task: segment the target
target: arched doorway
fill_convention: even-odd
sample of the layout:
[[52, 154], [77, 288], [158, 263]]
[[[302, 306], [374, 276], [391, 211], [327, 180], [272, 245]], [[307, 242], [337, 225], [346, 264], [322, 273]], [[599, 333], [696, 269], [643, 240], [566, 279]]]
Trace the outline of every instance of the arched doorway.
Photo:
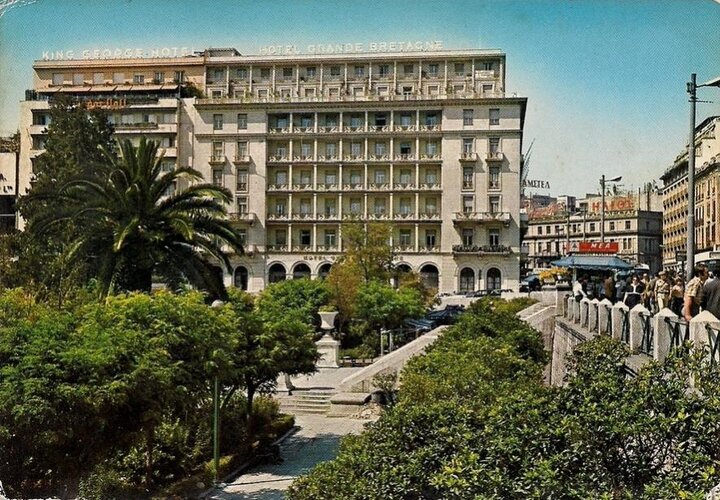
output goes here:
[[293, 279], [300, 279], [305, 278], [310, 279], [311, 275], [311, 271], [308, 265], [303, 263], [295, 265], [293, 272]]
[[429, 288], [439, 289], [439, 273], [438, 269], [435, 265], [431, 264], [426, 264], [420, 268], [420, 275], [424, 285]]
[[332, 264], [328, 263], [325, 263], [320, 266], [318, 270], [318, 277], [322, 280], [326, 279], [331, 270]]
[[501, 272], [498, 268], [490, 268], [487, 272], [487, 289], [492, 290], [500, 289], [502, 285]]
[[268, 279], [269, 283], [275, 283], [283, 281], [286, 279], [286, 270], [282, 264], [278, 263], [272, 265], [269, 269], [268, 274]]
[[408, 264], [402, 263], [396, 265], [396, 269], [398, 274], [401, 274], [408, 273], [412, 272], [412, 269]]
[[245, 291], [248, 289], [248, 271], [246, 267], [242, 266], [238, 266], [235, 270], [233, 283], [235, 287]]
[[463, 268], [460, 273], [459, 292], [464, 293], [471, 292], [475, 290], [475, 272], [470, 268]]

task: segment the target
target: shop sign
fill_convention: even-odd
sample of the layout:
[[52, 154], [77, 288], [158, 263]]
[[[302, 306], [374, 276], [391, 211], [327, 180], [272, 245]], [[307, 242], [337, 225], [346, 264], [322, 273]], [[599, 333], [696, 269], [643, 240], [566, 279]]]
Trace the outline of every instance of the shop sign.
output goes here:
[[601, 253], [616, 254], [619, 250], [619, 242], [600, 242], [580, 241], [578, 247], [578, 253]]

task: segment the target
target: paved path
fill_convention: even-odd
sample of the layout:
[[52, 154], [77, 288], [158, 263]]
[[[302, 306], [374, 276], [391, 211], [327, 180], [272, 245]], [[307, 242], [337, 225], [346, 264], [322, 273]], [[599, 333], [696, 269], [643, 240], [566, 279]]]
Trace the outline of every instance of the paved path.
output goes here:
[[208, 498], [225, 500], [236, 499], [273, 500], [285, 498], [284, 492], [297, 477], [307, 472], [318, 463], [332, 459], [336, 456], [341, 437], [348, 434], [361, 432], [363, 426], [368, 420], [345, 418], [329, 418], [322, 415], [297, 415], [296, 424], [301, 429], [289, 437], [279, 446], [283, 462], [276, 465], [262, 465], [251, 469], [224, 487], [222, 491], [213, 494]]

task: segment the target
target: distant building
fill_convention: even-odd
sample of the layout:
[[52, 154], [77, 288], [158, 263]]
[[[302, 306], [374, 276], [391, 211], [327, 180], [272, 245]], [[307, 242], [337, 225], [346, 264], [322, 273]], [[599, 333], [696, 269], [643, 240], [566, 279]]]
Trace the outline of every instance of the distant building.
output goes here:
[[17, 226], [16, 203], [18, 187], [17, 185], [18, 159], [19, 153], [18, 146], [12, 138], [0, 138], [0, 234], [13, 231]]
[[[601, 242], [600, 233], [602, 199], [600, 195], [595, 195], [577, 201], [576, 207], [573, 197], [560, 197], [565, 203], [556, 202], [528, 213], [528, 230], [523, 241], [523, 252], [527, 254], [527, 269], [537, 271], [551, 266], [551, 262], [571, 253], [583, 252], [584, 243]], [[647, 264], [654, 273], [661, 268], [662, 214], [660, 210], [660, 196], [656, 190], [649, 189], [646, 192], [605, 197], [605, 242], [617, 246], [617, 255], [631, 264]], [[570, 206], [564, 204], [573, 202]]]
[[[708, 118], [696, 127], [695, 138], [695, 163], [696, 167], [695, 188], [695, 222], [696, 262], [711, 262], [714, 269], [720, 269], [720, 215], [720, 149], [719, 127], [720, 117], [714, 116]], [[661, 178], [663, 182], [662, 192], [663, 208], [663, 266], [667, 269], [681, 270], [684, 265], [686, 254], [688, 210], [687, 175], [688, 162], [687, 149], [677, 156], [672, 166], [667, 169]]]

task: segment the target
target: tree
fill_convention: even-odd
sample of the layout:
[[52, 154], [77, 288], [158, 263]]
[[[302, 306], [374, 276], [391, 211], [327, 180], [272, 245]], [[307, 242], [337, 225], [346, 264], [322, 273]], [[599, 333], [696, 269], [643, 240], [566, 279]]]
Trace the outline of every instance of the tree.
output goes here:
[[64, 184], [54, 193], [30, 193], [29, 202], [42, 201], [55, 203], [55, 210], [35, 219], [34, 230], [39, 234], [45, 234], [70, 221], [83, 228], [83, 233], [74, 235], [71, 241], [71, 257], [75, 260], [95, 260], [102, 297], [114, 289], [150, 292], [154, 273], [172, 281], [182, 277], [222, 298], [225, 293], [222, 282], [212, 261], [221, 262], [229, 269], [231, 263], [222, 248], [223, 243], [242, 252], [240, 237], [226, 218], [224, 205], [233, 198], [228, 190], [209, 184], [193, 184], [184, 190], [172, 191], [179, 182], [196, 182], [202, 179], [201, 174], [192, 168], [182, 167], [164, 173], [162, 167], [162, 155], [158, 155], [158, 144], [142, 137], [137, 148], [128, 140], [122, 142], [120, 158], [106, 152], [106, 163], [98, 175], [82, 175]]
[[375, 281], [371, 281], [360, 286], [357, 294], [356, 317], [366, 322], [369, 329], [376, 332], [383, 328], [393, 329], [402, 326], [405, 319], [421, 316], [424, 311], [423, 298], [415, 288], [402, 288], [395, 290], [389, 285]]
[[376, 222], [364, 223], [348, 223], [343, 225], [342, 232], [345, 253], [342, 260], [352, 262], [360, 269], [362, 278], [366, 282], [372, 280], [385, 281], [389, 280], [393, 257], [393, 252], [390, 243], [393, 227], [386, 223]]
[[318, 309], [329, 301], [329, 292], [325, 282], [321, 280], [299, 279], [293, 279], [271, 284], [260, 293], [257, 304], [258, 312], [265, 322], [281, 321], [284, 317], [295, 314], [306, 324], [319, 326]]

